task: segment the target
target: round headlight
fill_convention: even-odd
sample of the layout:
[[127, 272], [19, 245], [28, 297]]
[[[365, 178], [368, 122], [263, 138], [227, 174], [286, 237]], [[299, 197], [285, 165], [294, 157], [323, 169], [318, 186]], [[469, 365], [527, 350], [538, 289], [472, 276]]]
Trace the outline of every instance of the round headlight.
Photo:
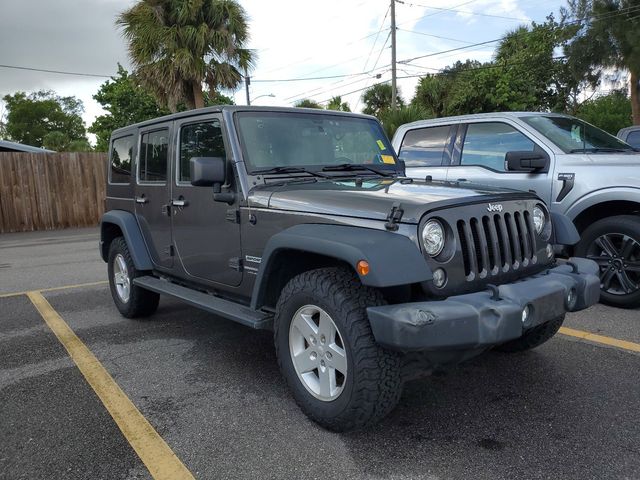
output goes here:
[[546, 221], [546, 216], [543, 210], [539, 206], [535, 206], [533, 210], [533, 221], [536, 232], [539, 235], [541, 235], [544, 229]]
[[422, 239], [425, 250], [430, 256], [435, 257], [443, 250], [445, 243], [445, 236], [443, 227], [439, 221], [432, 219], [427, 222], [424, 227], [422, 233]]

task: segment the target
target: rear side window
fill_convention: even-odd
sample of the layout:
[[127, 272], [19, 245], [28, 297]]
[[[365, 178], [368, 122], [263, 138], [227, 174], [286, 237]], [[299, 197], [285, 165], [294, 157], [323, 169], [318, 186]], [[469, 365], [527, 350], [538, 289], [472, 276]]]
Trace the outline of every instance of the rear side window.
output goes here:
[[627, 138], [626, 142], [630, 145], [635, 148], [640, 148], [640, 130], [636, 130], [638, 131], [634, 131], [630, 132]]
[[190, 124], [182, 127], [180, 135], [179, 171], [178, 182], [190, 182], [190, 159], [194, 157], [226, 157], [220, 120], [214, 119], [205, 122]]
[[142, 134], [139, 158], [139, 181], [142, 183], [162, 183], [166, 182], [167, 174], [168, 145], [168, 129], [164, 129]]
[[523, 134], [511, 126], [504, 123], [481, 123], [468, 125], [467, 131], [464, 142], [461, 160], [461, 165], [474, 165], [481, 166], [498, 171], [505, 171], [505, 161], [506, 153], [512, 151], [531, 151], [535, 150], [535, 144]]
[[109, 176], [109, 183], [116, 184], [129, 184], [131, 177], [131, 161], [133, 149], [133, 136], [127, 136], [113, 140], [111, 148]]
[[435, 127], [423, 128], [412, 130], [406, 133], [398, 156], [405, 161], [406, 166], [413, 167], [434, 166], [438, 166], [442, 165], [444, 155], [451, 126], [439, 126]]

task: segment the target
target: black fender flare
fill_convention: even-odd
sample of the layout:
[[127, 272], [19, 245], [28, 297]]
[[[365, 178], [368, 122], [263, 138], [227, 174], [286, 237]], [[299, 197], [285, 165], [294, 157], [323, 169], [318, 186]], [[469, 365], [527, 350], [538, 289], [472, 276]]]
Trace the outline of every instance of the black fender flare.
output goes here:
[[556, 212], [551, 212], [551, 219], [553, 228], [552, 232], [555, 244], [562, 245], [567, 245], [569, 246], [577, 244], [580, 240], [580, 236], [573, 222], [566, 215]]
[[407, 236], [397, 233], [360, 227], [326, 224], [299, 224], [284, 230], [272, 236], [265, 246], [258, 271], [251, 301], [252, 308], [257, 309], [263, 305], [267, 290], [270, 273], [277, 267], [275, 258], [280, 250], [293, 250], [322, 255], [346, 262], [356, 271], [356, 263], [361, 260], [369, 262], [370, 270], [367, 275], [359, 275], [362, 284], [373, 287], [390, 287], [432, 280], [432, 272], [418, 246]]
[[136, 269], [141, 271], [152, 270], [153, 265], [140, 229], [134, 215], [130, 212], [122, 210], [111, 210], [103, 215], [101, 221], [101, 229], [100, 252], [105, 263], [108, 259], [108, 243], [111, 239], [108, 236], [108, 224], [117, 225], [122, 232], [128, 247]]

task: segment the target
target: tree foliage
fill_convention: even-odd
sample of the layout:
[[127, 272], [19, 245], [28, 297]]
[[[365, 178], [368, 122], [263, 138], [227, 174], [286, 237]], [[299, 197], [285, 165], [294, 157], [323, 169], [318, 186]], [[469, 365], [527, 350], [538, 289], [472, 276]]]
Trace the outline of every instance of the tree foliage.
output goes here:
[[614, 91], [610, 93], [585, 102], [580, 107], [577, 113], [578, 117], [614, 135], [621, 129], [630, 126], [632, 122], [631, 104], [626, 91]]
[[93, 97], [107, 113], [98, 116], [89, 128], [89, 132], [94, 133], [97, 139], [96, 150], [101, 151], [107, 151], [112, 131], [122, 127], [170, 113], [167, 108], [160, 107], [154, 97], [143, 88], [122, 66], [118, 64], [118, 74], [102, 84], [97, 92]]
[[351, 110], [349, 104], [346, 102], [342, 102], [342, 96], [335, 96], [328, 102], [327, 109], [330, 110], [350, 112]]
[[313, 100], [309, 99], [304, 99], [297, 101], [294, 105], [294, 107], [301, 108], [308, 108], [320, 109], [324, 108], [317, 102]]
[[22, 92], [3, 96], [8, 112], [5, 126], [6, 134], [14, 141], [39, 147], [54, 146], [56, 151], [66, 150], [71, 143], [78, 140], [83, 140], [87, 146], [86, 132], [83, 120], [81, 116], [84, 110], [82, 102], [74, 96], [62, 97], [58, 96], [52, 91], [43, 91], [28, 93]]
[[431, 118], [434, 116], [421, 106], [413, 104], [407, 106], [403, 106], [395, 110], [396, 111], [390, 109], [383, 112], [379, 118], [389, 139], [393, 138], [393, 136], [398, 128], [403, 124], [425, 119]]
[[[385, 83], [379, 83], [365, 90], [362, 96], [362, 100], [365, 105], [363, 113], [379, 117], [387, 111], [391, 109], [392, 97], [392, 85]], [[396, 93], [396, 103], [398, 107], [402, 107], [404, 103], [398, 90]]]
[[640, 124], [640, 17], [638, 13], [640, 9], [640, 0], [569, 0], [567, 9], [563, 11], [565, 21], [574, 23], [579, 26], [575, 36], [567, 45], [566, 52], [570, 57], [593, 69], [601, 67], [609, 67], [628, 70], [630, 74], [630, 81], [631, 101], [634, 124]]
[[236, 0], [139, 0], [136, 4], [119, 15], [117, 22], [122, 28], [129, 45], [129, 53], [135, 68], [135, 74], [140, 81], [157, 99], [161, 105], [166, 106], [172, 111], [176, 111], [182, 102], [188, 109], [204, 107], [203, 83], [207, 84], [210, 91], [236, 88], [242, 80], [243, 73], [251, 69], [254, 61], [254, 53], [245, 47], [249, 38], [247, 14]]

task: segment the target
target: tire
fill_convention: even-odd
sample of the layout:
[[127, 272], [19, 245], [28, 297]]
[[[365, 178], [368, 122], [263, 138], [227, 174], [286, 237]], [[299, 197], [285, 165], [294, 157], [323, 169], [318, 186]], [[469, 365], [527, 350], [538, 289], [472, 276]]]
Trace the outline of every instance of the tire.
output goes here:
[[160, 294], [142, 288], [133, 284], [133, 279], [139, 276], [145, 275], [145, 272], [138, 271], [135, 267], [124, 237], [117, 237], [110, 244], [108, 260], [108, 273], [110, 289], [114, 302], [119, 311], [124, 317], [131, 318], [143, 317], [151, 315], [157, 310]]
[[[277, 305], [274, 326], [274, 336], [277, 358], [282, 373], [290, 388], [297, 403], [306, 415], [321, 426], [333, 431], [347, 431], [362, 428], [377, 422], [395, 408], [402, 393], [401, 358], [399, 354], [384, 349], [376, 343], [366, 314], [366, 307], [383, 304], [384, 300], [379, 291], [363, 286], [354, 274], [343, 268], [324, 268], [303, 273], [290, 280], [282, 291]], [[316, 362], [317, 370], [298, 374], [293, 356], [297, 349], [304, 353], [311, 351], [308, 358]], [[330, 389], [322, 391], [321, 370], [326, 354], [333, 352], [333, 357], [326, 357], [326, 375], [336, 375]], [[332, 338], [329, 334], [324, 344], [322, 332], [330, 331], [325, 313], [335, 328], [333, 347], [328, 346]], [[315, 328], [302, 333], [309, 320], [314, 321]], [[307, 319], [304, 329], [297, 328], [304, 314]], [[335, 355], [341, 346], [343, 356]], [[318, 387], [314, 393], [314, 385]]]
[[601, 302], [612, 306], [624, 308], [635, 308], [640, 307], [640, 216], [623, 215], [603, 219], [591, 224], [582, 234], [581, 239], [576, 248], [576, 256], [589, 258], [597, 262], [600, 268], [601, 290]]
[[541, 345], [553, 337], [558, 331], [562, 325], [565, 317], [564, 315], [553, 319], [528, 331], [521, 337], [497, 346], [493, 348], [498, 351], [509, 353], [521, 352], [535, 348]]

